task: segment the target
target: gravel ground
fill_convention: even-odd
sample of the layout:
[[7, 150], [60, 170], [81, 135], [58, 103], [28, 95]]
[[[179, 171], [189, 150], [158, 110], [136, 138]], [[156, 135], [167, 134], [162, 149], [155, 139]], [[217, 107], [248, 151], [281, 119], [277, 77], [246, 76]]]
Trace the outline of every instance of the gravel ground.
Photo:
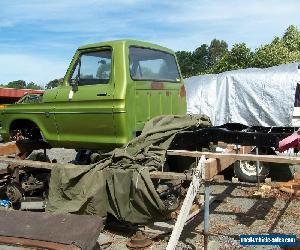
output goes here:
[[[276, 190], [267, 198], [254, 198], [253, 193], [258, 189], [255, 186], [241, 183], [235, 184], [229, 182], [220, 184], [215, 183], [211, 185], [212, 194], [218, 195], [219, 198], [211, 204], [210, 211], [210, 224], [209, 249], [283, 249], [279, 247], [241, 247], [239, 243], [239, 234], [270, 234], [274, 233], [291, 234], [295, 234], [300, 238], [300, 213], [299, 208], [300, 202], [300, 198], [292, 198], [288, 195]], [[202, 234], [203, 226], [203, 212], [197, 216], [183, 230], [180, 240], [176, 249], [204, 249], [204, 238]], [[113, 244], [107, 249], [127, 249], [126, 242], [133, 232], [125, 234], [121, 232], [111, 231], [106, 230], [105, 233], [111, 236]], [[168, 237], [164, 238], [155, 240], [153, 245], [147, 249], [165, 249], [168, 241]]]
[[[253, 193], [258, 189], [255, 185], [242, 183], [233, 183], [226, 181], [222, 183], [212, 183], [211, 188], [211, 193], [218, 196], [217, 200], [212, 203], [210, 209], [210, 233], [208, 245], [209, 249], [283, 249], [279, 247], [242, 247], [239, 243], [239, 234], [269, 234], [273, 233], [292, 234], [296, 234], [299, 239], [300, 235], [300, 198], [291, 197], [288, 195], [277, 190], [270, 192], [269, 197], [265, 198], [254, 197]], [[176, 249], [204, 249], [204, 238], [202, 234], [203, 226], [203, 212], [200, 212], [184, 229]], [[121, 230], [116, 228], [104, 229], [103, 235], [112, 243], [108, 245], [106, 249], [128, 249], [125, 244], [128, 240], [135, 232], [126, 227]], [[76, 154], [75, 150], [63, 149], [52, 149], [47, 152], [51, 160], [56, 159], [61, 163], [65, 163], [73, 161]], [[161, 237], [154, 239], [154, 243], [146, 249], [165, 249], [170, 235], [166, 235]]]

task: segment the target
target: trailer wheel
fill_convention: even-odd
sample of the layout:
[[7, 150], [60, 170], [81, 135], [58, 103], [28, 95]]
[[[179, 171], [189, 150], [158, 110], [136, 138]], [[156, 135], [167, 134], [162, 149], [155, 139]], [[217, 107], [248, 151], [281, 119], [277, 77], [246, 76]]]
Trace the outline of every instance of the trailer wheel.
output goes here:
[[[255, 183], [257, 182], [256, 169], [256, 162], [254, 161], [243, 161], [239, 160], [234, 163], [234, 174], [241, 180], [245, 182]], [[260, 162], [259, 170], [258, 175], [259, 173], [259, 179], [260, 181], [264, 181], [266, 179], [270, 172], [270, 167], [268, 163]], [[268, 154], [272, 155], [276, 154], [272, 149], [268, 148], [269, 149], [259, 148], [259, 154]], [[256, 149], [252, 150], [251, 154], [255, 154], [255, 150]]]

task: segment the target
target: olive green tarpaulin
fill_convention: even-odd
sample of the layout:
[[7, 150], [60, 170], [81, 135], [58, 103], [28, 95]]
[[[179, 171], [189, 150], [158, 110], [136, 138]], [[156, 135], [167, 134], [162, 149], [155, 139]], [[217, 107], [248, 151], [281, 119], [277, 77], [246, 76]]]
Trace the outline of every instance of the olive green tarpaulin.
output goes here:
[[170, 212], [158, 195], [150, 178], [149, 171], [157, 170], [161, 170], [166, 158], [166, 152], [175, 134], [181, 131], [198, 127], [206, 127], [211, 125], [208, 117], [199, 115], [195, 116], [186, 115], [184, 116], [177, 116], [169, 115], [167, 116], [160, 116], [153, 119], [146, 123], [141, 135], [128, 143], [124, 148], [116, 149], [109, 153], [99, 162], [90, 166], [70, 165], [67, 164], [62, 167], [57, 166], [52, 170], [49, 188], [49, 198], [47, 206], [47, 211], [52, 212], [64, 212], [82, 214], [95, 214], [106, 217], [108, 212], [121, 221], [125, 221], [133, 223], [144, 223], [163, 219]]

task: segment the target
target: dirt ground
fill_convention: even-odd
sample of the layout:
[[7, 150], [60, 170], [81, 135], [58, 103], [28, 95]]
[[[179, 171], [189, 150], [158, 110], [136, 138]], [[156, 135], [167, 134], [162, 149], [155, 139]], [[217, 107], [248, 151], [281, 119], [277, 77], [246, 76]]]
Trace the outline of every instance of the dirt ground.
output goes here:
[[[242, 247], [239, 243], [239, 235], [244, 234], [270, 234], [274, 233], [289, 234], [296, 234], [299, 239], [300, 235], [300, 197], [294, 197], [276, 189], [267, 192], [267, 197], [263, 198], [252, 195], [257, 191], [257, 186], [253, 184], [241, 183], [233, 183], [230, 181], [225, 181], [221, 183], [210, 183], [211, 194], [217, 196], [216, 200], [211, 203], [210, 208], [209, 229], [210, 235], [208, 239], [208, 249], [283, 249], [279, 247]], [[203, 212], [200, 212], [184, 229], [176, 249], [204, 249], [204, 238], [202, 233], [203, 227]], [[115, 226], [105, 228], [101, 236], [106, 239], [101, 243], [106, 242], [108, 243], [102, 246], [103, 249], [127, 249], [126, 243], [135, 231], [128, 227], [123, 225]], [[72, 161], [75, 157], [76, 152], [73, 150], [51, 149], [48, 153], [50, 159], [56, 158], [59, 162], [64, 163]], [[168, 234], [153, 239], [153, 244], [146, 249], [165, 249], [167, 245], [170, 235]], [[203, 194], [203, 187], [201, 191]]]

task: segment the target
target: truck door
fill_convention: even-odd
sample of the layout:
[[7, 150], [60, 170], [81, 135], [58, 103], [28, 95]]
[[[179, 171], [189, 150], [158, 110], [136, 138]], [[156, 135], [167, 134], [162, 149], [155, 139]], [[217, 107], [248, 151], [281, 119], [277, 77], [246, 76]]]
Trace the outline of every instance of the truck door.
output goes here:
[[[112, 70], [113, 66], [112, 53], [112, 49], [107, 47], [80, 51], [73, 69], [68, 85], [62, 86], [57, 95], [55, 106], [55, 116], [59, 137], [60, 144], [65, 146], [79, 149], [90, 148], [101, 149], [102, 147], [106, 149], [110, 148], [114, 148], [115, 142], [115, 130], [113, 115], [113, 107], [114, 85]], [[70, 83], [76, 81], [76, 85], [73, 89]]]

